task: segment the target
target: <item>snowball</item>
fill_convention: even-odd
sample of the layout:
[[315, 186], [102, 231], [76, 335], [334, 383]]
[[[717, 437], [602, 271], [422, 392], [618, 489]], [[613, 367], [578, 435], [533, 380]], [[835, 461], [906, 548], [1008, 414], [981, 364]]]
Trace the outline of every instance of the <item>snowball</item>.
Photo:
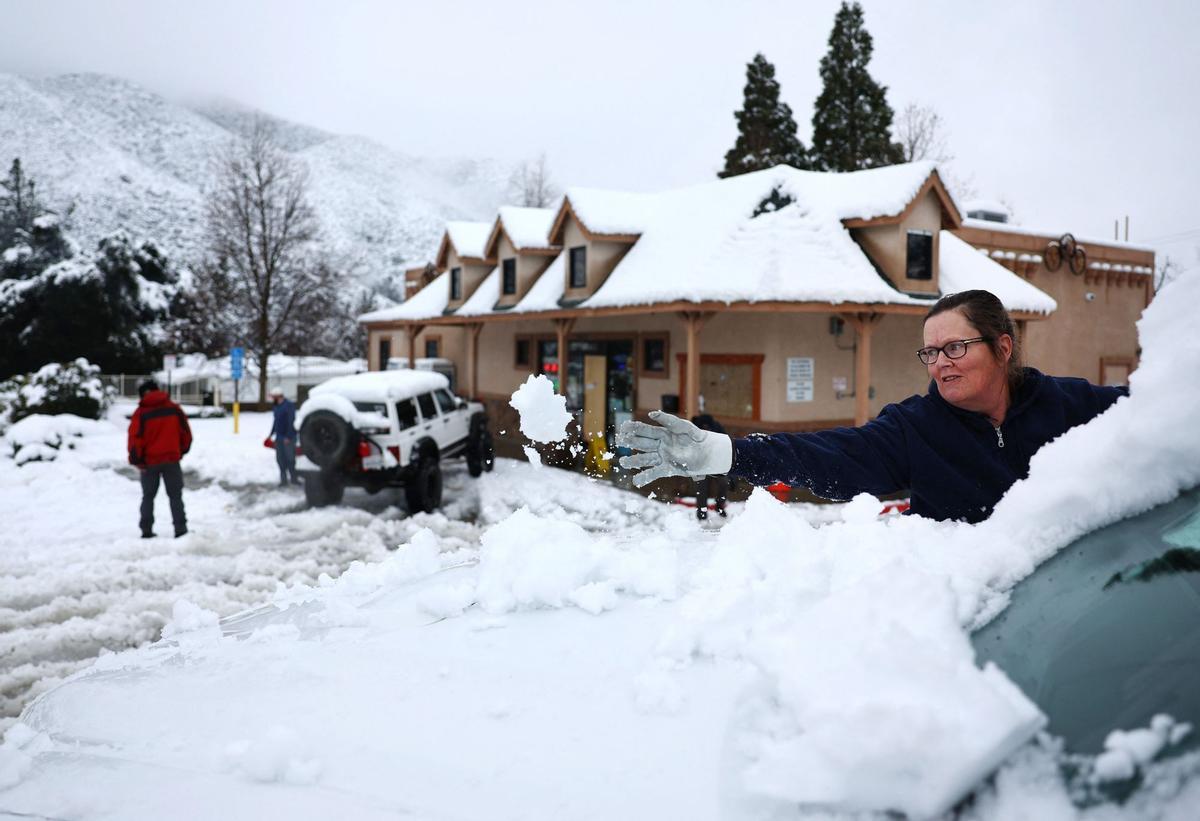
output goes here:
[[545, 443], [561, 441], [566, 438], [566, 428], [573, 418], [566, 410], [566, 397], [555, 393], [553, 383], [543, 375], [531, 375], [522, 386], [511, 395], [510, 404], [520, 415], [520, 431], [532, 440]]

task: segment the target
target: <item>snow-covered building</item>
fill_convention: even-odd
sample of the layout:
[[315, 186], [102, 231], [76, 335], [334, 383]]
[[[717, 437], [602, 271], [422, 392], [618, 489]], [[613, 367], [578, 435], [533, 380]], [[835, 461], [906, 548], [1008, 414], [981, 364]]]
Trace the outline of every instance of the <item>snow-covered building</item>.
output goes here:
[[[259, 396], [258, 368], [252, 357], [246, 359], [240, 384], [235, 386], [229, 356], [209, 358], [201, 354], [186, 354], [178, 357], [177, 364], [170, 371], [162, 370], [152, 375], [164, 386], [169, 386], [173, 398], [186, 404], [231, 404], [236, 396], [241, 403], [256, 403], [267, 399]], [[268, 388], [279, 386], [287, 397], [299, 403], [305, 400], [310, 389], [333, 377], [354, 374], [367, 370], [366, 359], [340, 360], [317, 356], [294, 356], [275, 354], [268, 359]]]
[[[1094, 274], [1046, 273], [1045, 237], [1036, 256], [1031, 236], [962, 216], [931, 163], [914, 163], [846, 174], [804, 172], [785, 166], [656, 194], [569, 188], [556, 209], [502, 208], [493, 223], [449, 223], [436, 256], [436, 277], [401, 305], [363, 315], [372, 369], [396, 355], [448, 357], [459, 366], [461, 391], [490, 404], [503, 429], [509, 394], [532, 372], [554, 378], [589, 435], [611, 430], [626, 418], [661, 406], [688, 415], [711, 412], [732, 431], [812, 429], [866, 421], [885, 404], [924, 390], [927, 372], [916, 356], [924, 313], [941, 294], [982, 287], [1000, 296], [1017, 321], [1035, 367], [1100, 379], [1094, 368], [1060, 367], [1050, 327], [1064, 310], [1055, 295], [1066, 296], [1075, 315], [1074, 282], [1057, 287], [1054, 277], [1097, 283]], [[1098, 357], [1136, 355], [1134, 318], [1150, 293], [1136, 287], [1136, 311], [1115, 311], [1129, 327], [1086, 337]], [[1125, 283], [1148, 281], [1153, 255], [1126, 272]], [[1089, 261], [1109, 259], [1089, 248]], [[1020, 247], [994, 243], [1010, 236]]]

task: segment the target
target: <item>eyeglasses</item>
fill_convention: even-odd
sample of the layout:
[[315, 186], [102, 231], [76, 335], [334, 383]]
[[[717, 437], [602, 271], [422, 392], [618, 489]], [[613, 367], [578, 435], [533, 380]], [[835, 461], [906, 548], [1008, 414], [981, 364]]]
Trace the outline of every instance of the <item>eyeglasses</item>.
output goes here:
[[931, 365], [935, 363], [940, 353], [944, 353], [948, 359], [961, 359], [967, 352], [968, 345], [977, 342], [987, 341], [987, 337], [978, 337], [970, 339], [953, 341], [941, 347], [926, 347], [918, 350], [917, 355], [924, 364]]

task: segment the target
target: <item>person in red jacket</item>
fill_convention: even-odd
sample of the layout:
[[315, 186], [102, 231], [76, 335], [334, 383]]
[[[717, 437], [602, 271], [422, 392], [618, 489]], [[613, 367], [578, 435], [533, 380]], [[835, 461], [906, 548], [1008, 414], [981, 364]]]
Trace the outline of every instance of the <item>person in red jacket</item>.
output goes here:
[[131, 420], [128, 432], [128, 446], [129, 462], [139, 469], [143, 496], [140, 511], [140, 525], [143, 538], [153, 538], [154, 503], [160, 481], [165, 485], [176, 538], [188, 533], [182, 494], [183, 482], [180, 460], [190, 449], [192, 437], [186, 416], [182, 410], [154, 380], [150, 379], [139, 385], [140, 402]]

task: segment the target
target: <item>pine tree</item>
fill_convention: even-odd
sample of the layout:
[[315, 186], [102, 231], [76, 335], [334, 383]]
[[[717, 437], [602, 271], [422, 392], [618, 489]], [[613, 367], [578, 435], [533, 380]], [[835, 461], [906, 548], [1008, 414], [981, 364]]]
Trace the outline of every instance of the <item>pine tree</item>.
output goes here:
[[739, 131], [735, 146], [725, 155], [725, 167], [717, 176], [724, 178], [785, 164], [804, 169], [810, 167], [804, 147], [797, 135], [797, 127], [790, 106], [780, 101], [780, 85], [775, 79], [775, 67], [759, 52], [748, 65], [743, 107], [735, 113]]
[[33, 229], [34, 220], [45, 212], [37, 197], [34, 182], [25, 174], [19, 158], [14, 158], [7, 177], [0, 179], [0, 251], [8, 248], [18, 242]]
[[886, 99], [886, 88], [872, 78], [867, 69], [873, 50], [872, 38], [863, 26], [863, 12], [858, 2], [843, 3], [836, 16], [829, 40], [829, 51], [822, 59], [819, 70], [825, 87], [815, 103], [813, 119], [813, 145], [810, 155], [816, 170], [846, 172], [902, 162], [902, 148], [892, 141], [890, 131], [894, 115]]

